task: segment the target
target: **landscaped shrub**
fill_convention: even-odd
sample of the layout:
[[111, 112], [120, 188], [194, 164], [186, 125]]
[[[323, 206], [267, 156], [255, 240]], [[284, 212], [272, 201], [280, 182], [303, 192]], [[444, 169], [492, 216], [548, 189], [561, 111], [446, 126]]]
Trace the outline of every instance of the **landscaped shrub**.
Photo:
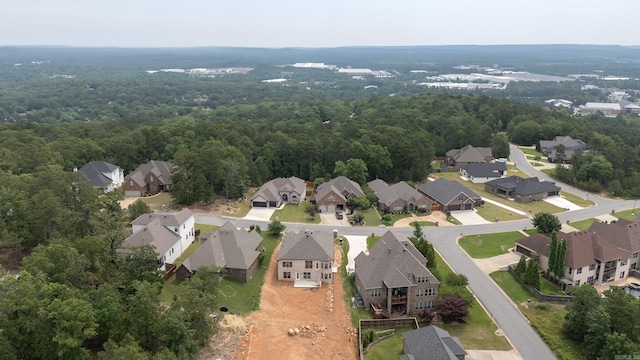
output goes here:
[[445, 283], [451, 286], [464, 286], [468, 285], [468, 278], [463, 274], [456, 274], [452, 273], [447, 275], [445, 279]]

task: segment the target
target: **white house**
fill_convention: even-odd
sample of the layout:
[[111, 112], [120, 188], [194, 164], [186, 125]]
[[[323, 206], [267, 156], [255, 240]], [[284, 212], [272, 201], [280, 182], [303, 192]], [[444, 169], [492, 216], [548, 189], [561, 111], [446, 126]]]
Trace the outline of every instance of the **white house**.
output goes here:
[[78, 171], [87, 177], [88, 179], [95, 187], [102, 188], [106, 191], [111, 191], [120, 187], [124, 181], [124, 174], [123, 169], [118, 166], [102, 161], [92, 161], [82, 166]]
[[178, 252], [178, 256], [188, 248], [195, 239], [195, 220], [193, 212], [186, 208], [176, 213], [154, 213], [141, 215], [133, 221], [131, 223], [134, 234], [143, 229], [154, 220], [158, 220], [163, 226], [180, 237], [179, 245], [176, 251]]

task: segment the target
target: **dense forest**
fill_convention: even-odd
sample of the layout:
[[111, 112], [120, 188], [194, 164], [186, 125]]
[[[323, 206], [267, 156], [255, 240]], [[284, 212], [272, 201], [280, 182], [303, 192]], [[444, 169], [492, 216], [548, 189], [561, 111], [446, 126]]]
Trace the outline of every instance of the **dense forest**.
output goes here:
[[[379, 178], [392, 182], [403, 180], [422, 183], [432, 170], [433, 160], [447, 151], [467, 145], [493, 147], [495, 157], [508, 156], [508, 142], [529, 146], [558, 135], [568, 135], [586, 141], [589, 150], [578, 154], [571, 169], [556, 169], [558, 178], [591, 191], [608, 190], [616, 196], [640, 197], [640, 126], [637, 117], [607, 118], [599, 114], [584, 117], [485, 94], [452, 94], [415, 92], [399, 79], [354, 81], [329, 72], [286, 69], [299, 81], [288, 85], [259, 83], [263, 79], [280, 76], [283, 70], [272, 65], [283, 61], [282, 52], [264, 51], [262, 63], [251, 60], [255, 54], [250, 48], [225, 56], [211, 57], [208, 51], [189, 50], [179, 57], [169, 50], [163, 55], [156, 50], [137, 50], [138, 62], [131, 61], [131, 53], [124, 50], [86, 51], [80, 62], [65, 49], [0, 51], [0, 199], [0, 247], [5, 267], [21, 269], [19, 279], [8, 275], [0, 284], [0, 359], [89, 359], [92, 355], [107, 359], [190, 359], [215, 329], [206, 316], [216, 303], [212, 293], [217, 270], [198, 272], [172, 304], [162, 304], [159, 298], [160, 284], [153, 250], [147, 247], [125, 255], [116, 252], [125, 237], [126, 215], [117, 203], [120, 193], [104, 195], [73, 169], [93, 160], [109, 161], [129, 172], [147, 160], [165, 160], [177, 165], [172, 196], [181, 203], [208, 202], [217, 197], [237, 198], [246, 195], [246, 189], [278, 176], [296, 176], [308, 180], [333, 176], [356, 167], [366, 175], [360, 181]], [[251, 66], [254, 71], [215, 78], [195, 78], [180, 74], [146, 74], [144, 70], [173, 66]], [[360, 48], [356, 53], [329, 51], [324, 61], [349, 61], [354, 66], [381, 65], [360, 57], [369, 50]], [[557, 92], [559, 84], [520, 85], [523, 97], [531, 91], [547, 88]], [[298, 61], [315, 61], [318, 52], [290, 49]], [[403, 65], [405, 70], [418, 66], [446, 67], [414, 57], [415, 63]], [[388, 69], [402, 72], [400, 56], [387, 57]], [[619, 63], [620, 67], [633, 72], [635, 63]], [[517, 61], [516, 51], [510, 51], [508, 61]], [[372, 91], [362, 89], [368, 83], [378, 84]], [[54, 77], [61, 74], [73, 74], [75, 78]], [[618, 59], [629, 54], [621, 49]]]

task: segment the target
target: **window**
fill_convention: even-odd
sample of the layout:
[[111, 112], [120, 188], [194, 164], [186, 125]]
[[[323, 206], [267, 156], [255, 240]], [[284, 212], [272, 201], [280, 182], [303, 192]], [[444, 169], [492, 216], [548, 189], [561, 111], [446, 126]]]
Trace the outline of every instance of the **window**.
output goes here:
[[428, 282], [428, 278], [426, 276], [424, 277], [417, 277], [417, 282], [420, 283], [424, 283]]
[[310, 280], [311, 278], [311, 273], [309, 272], [304, 272], [303, 275], [303, 279]]
[[624, 266], [627, 265], [628, 261], [626, 258], [625, 260], [621, 260], [620, 262], [620, 266]]
[[633, 258], [638, 258], [639, 254], [640, 253], [634, 253], [633, 256]]
[[416, 289], [416, 297], [418, 297], [425, 296], [426, 294], [426, 289]]
[[283, 261], [282, 263], [282, 267], [284, 267], [288, 268], [292, 267], [292, 262], [290, 261]]
[[594, 283], [594, 278], [593, 276], [589, 276], [587, 279], [587, 283], [592, 284]]
[[435, 304], [434, 301], [425, 301], [423, 302], [417, 302], [415, 305], [415, 309], [422, 309], [429, 308], [433, 308]]
[[327, 280], [331, 279], [331, 275], [330, 273], [328, 274], [324, 274], [324, 279]]
[[316, 263], [316, 269], [319, 269], [319, 263]]
[[623, 271], [621, 272], [620, 273], [619, 278], [622, 279], [625, 277], [625, 272]]
[[381, 295], [381, 289], [372, 289], [371, 292], [371, 296], [373, 297], [377, 297]]
[[329, 269], [329, 263], [324, 263], [323, 266], [324, 269]]
[[437, 293], [437, 289], [435, 288], [430, 288], [428, 289], [427, 290], [427, 296], [435, 296]]
[[332, 194], [330, 197], [329, 195], [329, 200], [330, 202], [334, 202], [335, 200], [335, 198]]
[[580, 284], [580, 280], [576, 280], [575, 285], [575, 286], [579, 286]]
[[596, 264], [592, 264], [589, 266], [589, 270], [591, 271], [595, 270]]
[[291, 277], [291, 272], [283, 272], [283, 278], [286, 279], [290, 279]]
[[581, 274], [582, 272], [582, 267], [576, 269], [576, 274]]
[[313, 261], [305, 261], [305, 268], [308, 269], [312, 269], [313, 267]]
[[569, 275], [571, 275], [573, 270], [570, 266], [569, 268], [569, 272], [568, 270]]

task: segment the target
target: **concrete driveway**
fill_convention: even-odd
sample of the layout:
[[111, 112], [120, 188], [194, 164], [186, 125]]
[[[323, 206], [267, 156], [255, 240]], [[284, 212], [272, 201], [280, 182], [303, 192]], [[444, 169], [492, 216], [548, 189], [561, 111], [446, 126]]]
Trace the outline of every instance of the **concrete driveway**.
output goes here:
[[480, 216], [473, 210], [462, 210], [460, 211], [451, 211], [451, 215], [460, 222], [464, 225], [469, 225], [486, 224], [491, 223]]
[[523, 358], [514, 350], [506, 351], [484, 350], [466, 350], [468, 354], [465, 358], [467, 360], [520, 360]]
[[331, 212], [327, 212], [323, 213], [320, 213], [321, 222], [320, 223], [321, 225], [336, 226], [350, 226], [349, 222], [348, 222], [346, 213], [344, 213], [343, 218], [342, 220], [337, 219], [335, 213]]
[[244, 218], [244, 219], [248, 220], [265, 221], [270, 222], [270, 219], [273, 214], [277, 208], [270, 208], [252, 207], [247, 214]]
[[558, 207], [566, 209], [570, 211], [579, 210], [583, 208], [579, 206], [567, 200], [567, 199], [560, 196], [552, 196], [554, 197], [549, 197], [545, 199], [542, 199], [546, 202], [549, 203]]
[[346, 265], [346, 269], [348, 274], [352, 274], [354, 271], [355, 258], [362, 252], [368, 252], [367, 246], [366, 242], [367, 236], [353, 235], [345, 235], [345, 237], [349, 243], [348, 261]]

